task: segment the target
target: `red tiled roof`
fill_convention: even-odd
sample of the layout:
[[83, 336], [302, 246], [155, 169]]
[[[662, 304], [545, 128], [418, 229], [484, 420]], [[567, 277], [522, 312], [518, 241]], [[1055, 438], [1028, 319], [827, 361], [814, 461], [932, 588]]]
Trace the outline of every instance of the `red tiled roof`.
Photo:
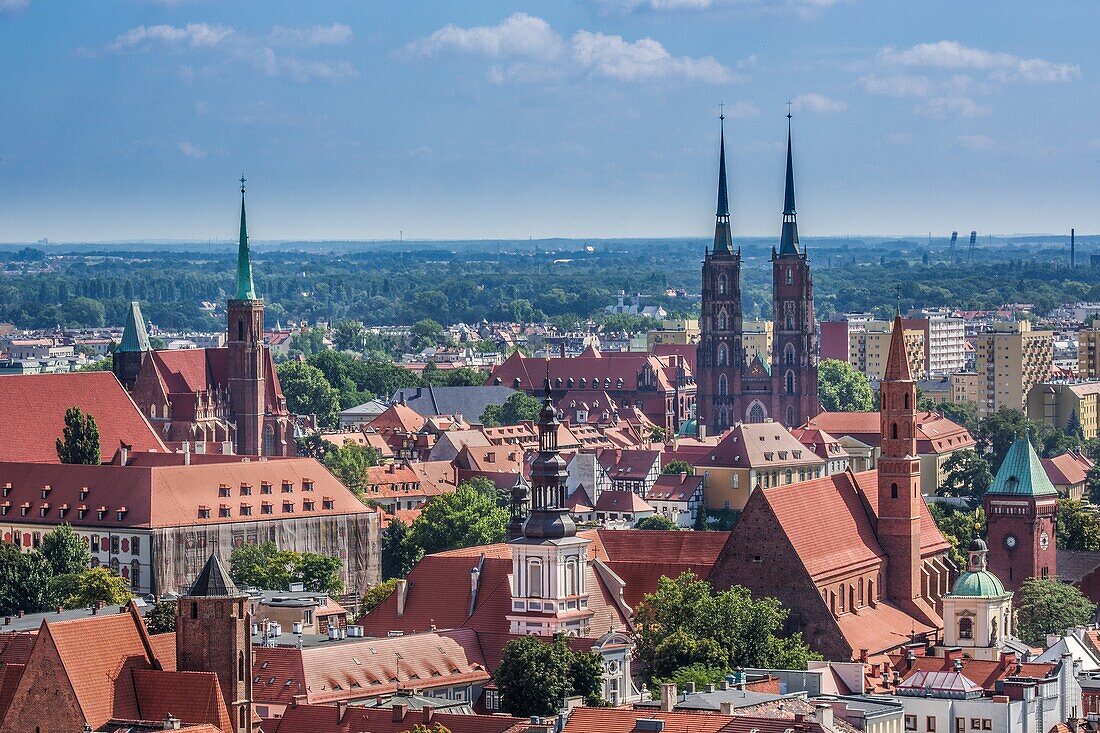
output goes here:
[[1047, 458], [1041, 459], [1042, 466], [1052, 484], [1059, 486], [1071, 486], [1083, 483], [1086, 479], [1086, 475], [1094, 464], [1090, 459], [1082, 454], [1074, 452], [1067, 452], [1053, 458]]
[[676, 355], [682, 358], [686, 363], [690, 373], [696, 373], [697, 353], [697, 344], [654, 344], [653, 349], [653, 353], [667, 361], [670, 355]]
[[30, 654], [38, 632], [6, 632], [0, 634], [0, 666], [8, 664], [25, 664]]
[[514, 387], [518, 378], [518, 389], [531, 391], [541, 389], [548, 371], [553, 389], [571, 389], [638, 390], [638, 374], [644, 370], [649, 370], [656, 374], [657, 390], [672, 391], [676, 372], [662, 359], [652, 354], [641, 352], [632, 352], [617, 354], [585, 355], [574, 357], [547, 359], [532, 357], [524, 357], [517, 350], [504, 362], [493, 369], [487, 383]]
[[872, 654], [889, 651], [911, 642], [913, 633], [918, 635], [936, 631], [932, 628], [887, 602], [879, 602], [874, 606], [863, 606], [849, 613], [838, 616], [836, 621], [846, 641], [853, 650], [866, 649]]
[[661, 452], [656, 450], [626, 450], [611, 449], [598, 451], [598, 460], [612, 480], [643, 480], [649, 473], [655, 464], [660, 465]]
[[804, 427], [790, 430], [793, 436], [817, 455], [826, 460], [848, 459], [849, 455], [843, 446], [834, 436], [819, 428], [808, 428]]
[[365, 731], [372, 733], [408, 733], [418, 722], [430, 726], [437, 723], [453, 733], [509, 733], [522, 731], [526, 726], [526, 720], [498, 715], [491, 716], [433, 713], [429, 722], [426, 711], [409, 711], [401, 718], [395, 720], [397, 713], [391, 709], [349, 706], [340, 720], [341, 713], [337, 707], [329, 705], [299, 705], [286, 708], [281, 719], [264, 723], [265, 732], [271, 725], [271, 733], [358, 733]]
[[[997, 692], [996, 685], [998, 681], [1010, 676], [1044, 679], [1055, 674], [1056, 663], [1009, 663], [1005, 660], [982, 660], [962, 657], [962, 674], [979, 685], [989, 694]], [[890, 659], [896, 669], [901, 670], [904, 680], [918, 672], [953, 671], [953, 661], [940, 657], [917, 657], [907, 669], [905, 659], [900, 655], [891, 655]]]
[[185, 724], [211, 724], [221, 731], [228, 732], [233, 730], [233, 724], [228, 712], [216, 674], [209, 672], [193, 672], [134, 669], [133, 674], [133, 686], [140, 713], [138, 719], [148, 721], [163, 721], [169, 713]]
[[696, 462], [696, 466], [749, 467], [763, 468], [796, 465], [820, 465], [824, 463], [822, 459], [804, 445], [781, 424], [774, 422], [759, 423], [740, 423], [727, 433], [715, 448], [703, 460]]
[[396, 431], [408, 433], [416, 433], [423, 429], [427, 419], [405, 405], [396, 403], [391, 405], [368, 424], [370, 428], [379, 433], [392, 432]]
[[595, 508], [596, 512], [612, 512], [637, 513], [651, 512], [655, 510], [642, 497], [629, 490], [615, 491], [605, 489], [600, 495]]
[[58, 463], [55, 440], [63, 434], [65, 410], [75, 406], [95, 418], [98, 426], [103, 460], [109, 460], [123, 441], [135, 450], [168, 452], [166, 447], [138, 409], [126, 391], [111, 372], [76, 372], [63, 374], [25, 375], [0, 376], [0, 433], [4, 438], [0, 443], [0, 461], [28, 461]]
[[[973, 447], [977, 443], [966, 429], [934, 411], [917, 412], [916, 423], [917, 453], [924, 454], [949, 452], [962, 448]], [[881, 443], [881, 420], [879, 412], [821, 412], [802, 427], [822, 429], [833, 436], [851, 436], [872, 447], [879, 447]]]
[[[226, 523], [234, 521], [371, 512], [315, 459], [303, 458], [251, 461], [234, 458], [187, 465], [88, 465], [32, 463], [0, 463], [0, 484], [10, 483], [13, 488], [6, 500], [16, 507], [27, 501], [35, 508], [19, 518], [21, 522], [52, 525], [59, 523], [62, 504], [70, 506], [63, 520], [81, 526], [138, 527], [163, 527]], [[219, 511], [211, 511], [208, 518], [203, 517], [199, 507], [216, 507], [223, 503], [230, 504], [230, 515], [224, 518]], [[261, 502], [274, 504], [272, 515], [261, 515]], [[242, 503], [254, 506], [251, 515], [243, 516], [239, 507]], [[288, 499], [294, 502], [294, 512], [284, 512], [283, 503]], [[288, 481], [293, 492], [283, 493], [283, 480]], [[49, 503], [45, 518], [40, 515], [39, 506]], [[79, 519], [78, 507], [88, 506], [87, 514]], [[46, 485], [51, 489], [46, 501], [40, 495]], [[264, 482], [270, 485], [271, 495], [261, 493]], [[313, 499], [313, 509], [305, 509], [304, 499]], [[251, 494], [242, 496], [241, 485], [250, 487]], [[108, 508], [101, 520], [97, 511], [100, 506]], [[306, 481], [312, 481], [313, 491], [304, 491]], [[325, 499], [332, 499], [332, 509], [325, 509]], [[228, 488], [229, 497], [222, 497], [223, 487]], [[119, 519], [117, 512], [125, 507], [124, 515]]]
[[687, 502], [699, 490], [703, 482], [703, 476], [684, 474], [661, 474], [651, 488], [647, 495], [647, 501], [672, 501]]
[[699, 713], [675, 711], [667, 712], [652, 709], [638, 710], [627, 708], [597, 708], [581, 707], [573, 710], [562, 733], [633, 733], [637, 730], [636, 723], [639, 719], [658, 719], [664, 722], [663, 733], [719, 733], [732, 721], [732, 717], [713, 713]]
[[[922, 555], [926, 556], [946, 550], [951, 546], [940, 531], [931, 515], [926, 502], [922, 500], [919, 504], [920, 518], [921, 546]], [[871, 510], [877, 518], [878, 512], [878, 483], [877, 469], [854, 474], [857, 486]]]
[[325, 646], [300, 649], [289, 647], [255, 648], [253, 666], [253, 695], [258, 702], [290, 704], [296, 696], [304, 695], [307, 703], [320, 703], [394, 693], [400, 688], [416, 687], [421, 689], [488, 681], [489, 675], [475, 632], [468, 628], [434, 633], [413, 634], [390, 638], [372, 638]]
[[24, 664], [9, 663], [0, 668], [0, 721], [3, 721], [5, 715], [21, 679], [25, 666]]

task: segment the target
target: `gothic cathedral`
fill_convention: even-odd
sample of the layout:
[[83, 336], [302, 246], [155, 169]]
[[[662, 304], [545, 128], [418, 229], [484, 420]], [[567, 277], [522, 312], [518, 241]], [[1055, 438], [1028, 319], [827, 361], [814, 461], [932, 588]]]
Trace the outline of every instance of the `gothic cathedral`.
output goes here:
[[723, 129], [721, 134], [717, 213], [713, 247], [706, 250], [702, 271], [702, 299], [696, 375], [698, 387], [697, 420], [712, 436], [739, 422], [758, 423], [771, 419], [796, 428], [818, 413], [817, 353], [812, 280], [806, 252], [799, 246], [796, 218], [790, 124], [789, 115], [785, 195], [780, 246], [772, 249], [773, 297], [773, 346], [771, 356], [756, 354], [747, 360], [743, 342], [743, 320], [741, 294], [741, 251], [733, 246], [727, 190]]

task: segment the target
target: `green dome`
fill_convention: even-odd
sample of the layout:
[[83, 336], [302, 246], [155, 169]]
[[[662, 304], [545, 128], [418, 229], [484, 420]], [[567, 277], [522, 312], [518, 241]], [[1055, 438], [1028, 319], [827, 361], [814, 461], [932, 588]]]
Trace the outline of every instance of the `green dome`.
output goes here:
[[969, 597], [998, 597], [1007, 594], [1000, 580], [991, 572], [984, 570], [966, 572], [960, 575], [952, 588], [951, 595]]

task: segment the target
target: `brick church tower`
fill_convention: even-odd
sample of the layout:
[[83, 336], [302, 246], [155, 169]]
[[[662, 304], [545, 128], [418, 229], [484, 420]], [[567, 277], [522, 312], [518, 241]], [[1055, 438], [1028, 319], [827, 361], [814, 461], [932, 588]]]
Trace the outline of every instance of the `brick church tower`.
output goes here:
[[263, 430], [267, 363], [264, 350], [264, 301], [256, 295], [251, 269], [244, 200], [245, 180], [242, 175], [241, 182], [242, 201], [241, 206], [236, 296], [228, 302], [228, 383], [231, 411], [235, 420], [236, 434], [236, 452], [241, 455], [261, 455]]
[[888, 557], [884, 591], [886, 596], [903, 610], [923, 616], [921, 577], [920, 505], [923, 500], [916, 443], [916, 383], [912, 376], [905, 351], [904, 331], [899, 314], [895, 319], [885, 373], [880, 385], [881, 452], [878, 464], [878, 501], [877, 538]]
[[177, 605], [176, 638], [177, 670], [212, 672], [217, 674], [222, 694], [234, 724], [233, 733], [252, 733], [252, 652], [247, 595], [238, 590], [216, 555], [212, 554], [186, 595], [181, 597]]
[[1034, 448], [1026, 436], [1017, 438], [1007, 453], [984, 500], [987, 523], [989, 553], [988, 566], [1009, 591], [1017, 591], [1024, 580], [1030, 577], [1047, 578], [1056, 576], [1055, 526], [1059, 494], [1048, 477]]
[[772, 396], [771, 417], [788, 427], [797, 427], [818, 414], [818, 373], [812, 276], [806, 251], [800, 251], [797, 231], [792, 147], [790, 123], [791, 116], [788, 112], [788, 132], [784, 207], [781, 240], [778, 252], [773, 248], [773, 306], [774, 336], [771, 362]]
[[132, 391], [145, 359], [151, 349], [150, 342], [138, 301], [131, 301], [121, 340], [113, 355], [112, 370], [119, 381], [128, 391]]
[[724, 115], [722, 118], [717, 209], [713, 248], [706, 251], [702, 271], [702, 300], [700, 322], [700, 341], [697, 348], [697, 416], [700, 424], [705, 425], [710, 433], [717, 434], [743, 418], [737, 412], [733, 396], [740, 391], [740, 380], [744, 359], [742, 343], [741, 264], [740, 250], [733, 250], [727, 189], [724, 144]]

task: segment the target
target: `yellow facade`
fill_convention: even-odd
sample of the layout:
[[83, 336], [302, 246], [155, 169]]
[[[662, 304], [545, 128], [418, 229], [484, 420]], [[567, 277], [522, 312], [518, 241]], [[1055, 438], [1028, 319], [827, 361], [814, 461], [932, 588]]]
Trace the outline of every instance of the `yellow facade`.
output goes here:
[[989, 415], [1002, 408], [1024, 410], [1026, 397], [1033, 386], [1050, 378], [1053, 367], [1053, 333], [1049, 331], [1034, 331], [1026, 320], [1010, 323], [994, 324], [991, 330], [978, 334], [975, 338], [977, 385], [974, 403], [980, 416]]
[[1078, 334], [1078, 377], [1084, 379], [1095, 379], [1100, 378], [1100, 319], [1096, 319], [1088, 328], [1081, 329]]
[[662, 322], [662, 328], [647, 332], [647, 349], [652, 352], [655, 344], [671, 344], [680, 345], [693, 344], [699, 342], [700, 330], [698, 320], [691, 319], [667, 320]]
[[743, 337], [742, 341], [746, 362], [751, 362], [755, 355], [760, 354], [766, 363], [770, 363], [773, 346], [773, 321], [745, 321], [743, 325]]
[[[857, 370], [874, 380], [880, 380], [884, 373], [892, 335], [893, 323], [882, 321], [870, 321], [859, 330], [850, 331], [848, 348], [849, 352], [849, 363]], [[913, 329], [906, 329], [904, 335], [907, 355], [911, 371], [914, 379], [923, 379], [925, 375], [925, 339], [923, 330]]]

